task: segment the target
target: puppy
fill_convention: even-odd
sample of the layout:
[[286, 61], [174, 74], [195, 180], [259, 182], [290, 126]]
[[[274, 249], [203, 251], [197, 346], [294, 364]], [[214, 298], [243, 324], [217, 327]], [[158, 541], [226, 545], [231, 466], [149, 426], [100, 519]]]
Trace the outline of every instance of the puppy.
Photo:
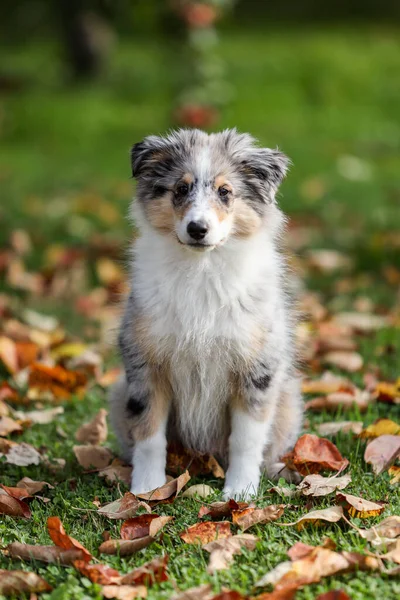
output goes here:
[[279, 457], [293, 445], [301, 428], [303, 408], [298, 377], [295, 370], [293, 334], [294, 322], [285, 287], [287, 281], [284, 260], [278, 246], [284, 222], [283, 216], [276, 203], [275, 194], [287, 170], [289, 160], [280, 151], [257, 147], [254, 139], [233, 129], [209, 135], [199, 130], [179, 130], [165, 137], [150, 136], [131, 148], [132, 175], [137, 179], [137, 199], [133, 206], [133, 215], [141, 233], [133, 248], [130, 294], [125, 305], [119, 341], [125, 373], [111, 393], [111, 417], [126, 459], [133, 464], [131, 491], [137, 493], [152, 490], [165, 483], [167, 441], [177, 440], [196, 451], [213, 453], [227, 468], [224, 497], [248, 497], [256, 493], [262, 472], [271, 478], [286, 474]]

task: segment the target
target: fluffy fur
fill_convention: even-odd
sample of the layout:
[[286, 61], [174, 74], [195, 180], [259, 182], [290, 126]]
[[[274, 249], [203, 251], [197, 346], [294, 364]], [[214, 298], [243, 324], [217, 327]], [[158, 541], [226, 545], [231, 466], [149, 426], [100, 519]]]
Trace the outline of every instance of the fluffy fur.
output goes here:
[[270, 477], [286, 473], [278, 459], [297, 440], [302, 420], [302, 403], [298, 378], [295, 371], [292, 333], [294, 324], [285, 288], [286, 277], [284, 260], [279, 250], [279, 240], [285, 220], [275, 201], [275, 194], [288, 166], [288, 159], [278, 151], [257, 147], [251, 136], [231, 130], [209, 135], [197, 130], [179, 130], [164, 138], [151, 136], [132, 148], [132, 173], [138, 179], [137, 200], [133, 206], [133, 215], [141, 233], [133, 249], [130, 294], [126, 302], [119, 341], [126, 373], [111, 393], [111, 416], [126, 459], [133, 463], [132, 491], [137, 493], [156, 488], [165, 483], [166, 441], [178, 440], [197, 451], [213, 453], [228, 467], [224, 492], [226, 497], [250, 495], [256, 493], [263, 470]]

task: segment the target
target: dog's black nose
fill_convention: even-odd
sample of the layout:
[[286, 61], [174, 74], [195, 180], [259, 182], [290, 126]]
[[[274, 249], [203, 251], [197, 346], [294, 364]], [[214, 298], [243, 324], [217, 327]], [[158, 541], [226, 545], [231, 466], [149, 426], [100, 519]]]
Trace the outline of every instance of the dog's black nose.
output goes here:
[[191, 238], [192, 238], [197, 241], [202, 240], [206, 235], [208, 231], [208, 228], [206, 224], [202, 221], [190, 221], [187, 227], [187, 231]]

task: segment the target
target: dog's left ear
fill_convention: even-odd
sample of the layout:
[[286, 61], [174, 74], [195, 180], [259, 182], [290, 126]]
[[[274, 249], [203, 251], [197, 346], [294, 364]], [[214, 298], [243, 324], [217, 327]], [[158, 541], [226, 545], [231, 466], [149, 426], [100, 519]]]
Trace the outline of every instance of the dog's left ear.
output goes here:
[[290, 161], [288, 157], [280, 151], [267, 148], [254, 148], [242, 162], [242, 167], [245, 172], [256, 177], [261, 181], [270, 184], [276, 191], [286, 174], [290, 165]]
[[142, 141], [133, 145], [130, 152], [132, 173], [132, 176], [136, 178], [152, 167], [157, 160], [165, 153], [166, 145], [166, 140], [158, 136], [152, 135], [147, 137]]

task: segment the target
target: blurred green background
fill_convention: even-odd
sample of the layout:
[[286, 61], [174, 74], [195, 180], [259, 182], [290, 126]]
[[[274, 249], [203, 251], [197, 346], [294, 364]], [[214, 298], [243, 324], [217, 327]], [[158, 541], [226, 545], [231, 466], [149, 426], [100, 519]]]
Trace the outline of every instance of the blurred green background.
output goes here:
[[[265, 145], [281, 147], [293, 160], [292, 171], [282, 187], [280, 202], [297, 223], [315, 228], [306, 244], [337, 248], [353, 253], [364, 269], [378, 270], [384, 263], [400, 263], [400, 174], [400, 72], [399, 3], [391, 1], [380, 7], [374, 2], [337, 3], [333, 7], [310, 0], [303, 2], [288, 0], [278, 3], [218, 0], [203, 3], [175, 0], [106, 1], [14, 2], [6, 0], [1, 7], [2, 62], [0, 70], [0, 244], [7, 248], [11, 231], [21, 228], [29, 232], [34, 249], [33, 262], [52, 244], [85, 245], [98, 234], [123, 245], [129, 226], [125, 217], [132, 192], [128, 151], [131, 145], [149, 133], [161, 133], [177, 124], [179, 106], [204, 104], [214, 112], [209, 130], [235, 126], [254, 135]], [[202, 14], [187, 12], [189, 5], [212, 8], [212, 15]]]

